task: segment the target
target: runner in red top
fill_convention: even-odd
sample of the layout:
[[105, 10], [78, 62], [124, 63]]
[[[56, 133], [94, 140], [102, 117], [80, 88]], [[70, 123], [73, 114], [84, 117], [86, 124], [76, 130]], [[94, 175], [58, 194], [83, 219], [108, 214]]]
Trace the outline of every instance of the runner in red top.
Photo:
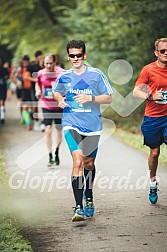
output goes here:
[[[41, 95], [41, 101], [44, 120], [43, 123], [44, 123], [46, 127], [45, 128], [46, 140], [49, 157], [49, 161], [48, 166], [50, 167], [54, 165], [54, 164], [59, 165], [60, 162], [59, 157], [59, 148], [62, 138], [62, 127], [61, 123], [62, 111], [63, 110], [58, 107], [58, 103], [53, 100], [52, 95], [52, 84], [54, 83], [58, 76], [63, 70], [60, 66], [55, 66], [55, 55], [49, 54], [47, 54], [44, 59], [44, 66], [45, 68], [39, 71], [38, 71], [36, 87], [36, 95], [38, 99]], [[53, 161], [52, 148], [52, 125], [53, 121], [54, 121], [56, 129], [56, 143], [55, 154], [55, 158]]]
[[146, 100], [146, 104], [144, 120], [141, 127], [144, 138], [144, 144], [150, 147], [150, 154], [148, 159], [148, 163], [150, 172], [150, 191], [149, 198], [152, 204], [156, 203], [158, 199], [157, 190], [157, 186], [156, 173], [158, 164], [158, 160], [160, 152], [160, 145], [164, 143], [167, 144], [167, 38], [160, 38], [155, 41], [155, 50], [154, 52], [157, 59], [156, 61], [145, 66], [143, 68], [136, 82], [136, 85], [133, 92], [134, 96]]

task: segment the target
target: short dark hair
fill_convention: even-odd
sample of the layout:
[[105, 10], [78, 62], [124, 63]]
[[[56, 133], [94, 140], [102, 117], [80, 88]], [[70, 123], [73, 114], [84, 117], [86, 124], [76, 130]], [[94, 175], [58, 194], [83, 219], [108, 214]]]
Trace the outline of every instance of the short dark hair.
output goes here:
[[30, 57], [28, 55], [24, 55], [22, 58], [22, 60], [30, 61]]
[[67, 45], [67, 53], [69, 53], [69, 49], [72, 48], [82, 48], [82, 53], [84, 54], [86, 51], [86, 47], [84, 42], [80, 40], [72, 40], [68, 42]]
[[42, 51], [41, 50], [37, 50], [39, 51], [36, 51], [34, 55], [36, 56], [34, 57], [37, 57], [43, 55]]

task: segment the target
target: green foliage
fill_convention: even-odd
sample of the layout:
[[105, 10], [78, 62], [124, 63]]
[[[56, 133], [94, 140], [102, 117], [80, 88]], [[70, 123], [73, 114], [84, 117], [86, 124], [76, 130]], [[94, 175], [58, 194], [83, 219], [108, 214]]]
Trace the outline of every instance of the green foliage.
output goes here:
[[116, 59], [123, 59], [127, 61], [132, 65], [134, 73], [132, 78], [127, 85], [119, 86], [114, 83], [116, 89], [124, 95], [128, 94], [134, 88], [134, 83], [143, 65], [155, 60], [154, 51], [154, 42], [157, 38], [166, 36], [167, 15], [166, 14], [167, 9], [166, 0], [104, 0], [100, 1], [96, 0], [75, 0], [71, 1], [65, 0], [35, 0], [15, 1], [11, 0], [5, 1], [1, 1], [0, 18], [1, 43], [9, 44], [9, 47], [15, 49], [15, 59], [26, 53], [33, 57], [34, 51], [40, 49], [46, 52], [59, 53], [63, 62], [66, 62], [66, 51], [65, 49], [67, 41], [73, 39], [81, 39], [86, 42], [88, 55], [87, 60], [90, 64], [101, 69], [107, 74], [109, 65]]
[[7, 252], [14, 252], [12, 251], [21, 252], [32, 252], [31, 246], [29, 245], [27, 241], [23, 240], [23, 237], [19, 234], [20, 230], [14, 226], [18, 225], [17, 224], [14, 219], [8, 217], [4, 218], [0, 217], [0, 251]]

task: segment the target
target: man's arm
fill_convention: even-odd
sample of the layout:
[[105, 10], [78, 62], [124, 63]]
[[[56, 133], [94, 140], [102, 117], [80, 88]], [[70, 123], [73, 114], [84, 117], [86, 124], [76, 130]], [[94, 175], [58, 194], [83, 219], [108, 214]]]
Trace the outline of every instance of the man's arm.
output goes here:
[[63, 97], [60, 93], [56, 92], [53, 92], [52, 90], [52, 95], [54, 100], [58, 102], [58, 106], [63, 109], [64, 109], [64, 108], [69, 106], [65, 101], [65, 97]]
[[36, 82], [37, 80], [37, 78], [32, 77], [30, 72], [28, 70], [25, 74], [24, 79], [27, 80], [31, 81], [32, 82]]
[[148, 97], [148, 93], [143, 91], [142, 90], [143, 84], [142, 87], [138, 86], [135, 86], [134, 90], [133, 91], [133, 96], [138, 98], [146, 100]]
[[162, 94], [163, 92], [162, 87], [160, 90], [156, 90], [156, 91], [153, 95], [151, 91], [151, 90], [147, 92], [145, 92], [142, 90], [144, 85], [147, 85], [145, 84], [140, 84], [142, 85], [135, 86], [134, 90], [133, 91], [133, 96], [138, 98], [146, 100], [146, 99], [149, 100], [161, 100], [162, 98]]
[[110, 104], [112, 101], [112, 96], [110, 95], [104, 95], [94, 96], [82, 94], [78, 94], [74, 97], [77, 103], [81, 104], [89, 102], [93, 102], [101, 104]]

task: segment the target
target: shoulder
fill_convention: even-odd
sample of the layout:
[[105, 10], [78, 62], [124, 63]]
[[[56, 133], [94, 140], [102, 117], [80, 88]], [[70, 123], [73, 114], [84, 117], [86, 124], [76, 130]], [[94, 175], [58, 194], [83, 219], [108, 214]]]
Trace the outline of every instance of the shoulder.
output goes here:
[[98, 68], [93, 67], [88, 65], [87, 67], [87, 71], [90, 72], [94, 73], [98, 75], [103, 75], [104, 77], [104, 75], [103, 71]]
[[59, 74], [65, 70], [59, 66], [55, 66], [54, 69], [55, 72]]
[[157, 66], [156, 61], [155, 60], [154, 62], [152, 62], [146, 65], [142, 68], [142, 71], [149, 72], [158, 67]]
[[59, 78], [62, 77], [67, 77], [74, 71], [72, 70], [74, 69], [70, 68], [66, 70], [63, 69], [60, 74], [59, 77]]

